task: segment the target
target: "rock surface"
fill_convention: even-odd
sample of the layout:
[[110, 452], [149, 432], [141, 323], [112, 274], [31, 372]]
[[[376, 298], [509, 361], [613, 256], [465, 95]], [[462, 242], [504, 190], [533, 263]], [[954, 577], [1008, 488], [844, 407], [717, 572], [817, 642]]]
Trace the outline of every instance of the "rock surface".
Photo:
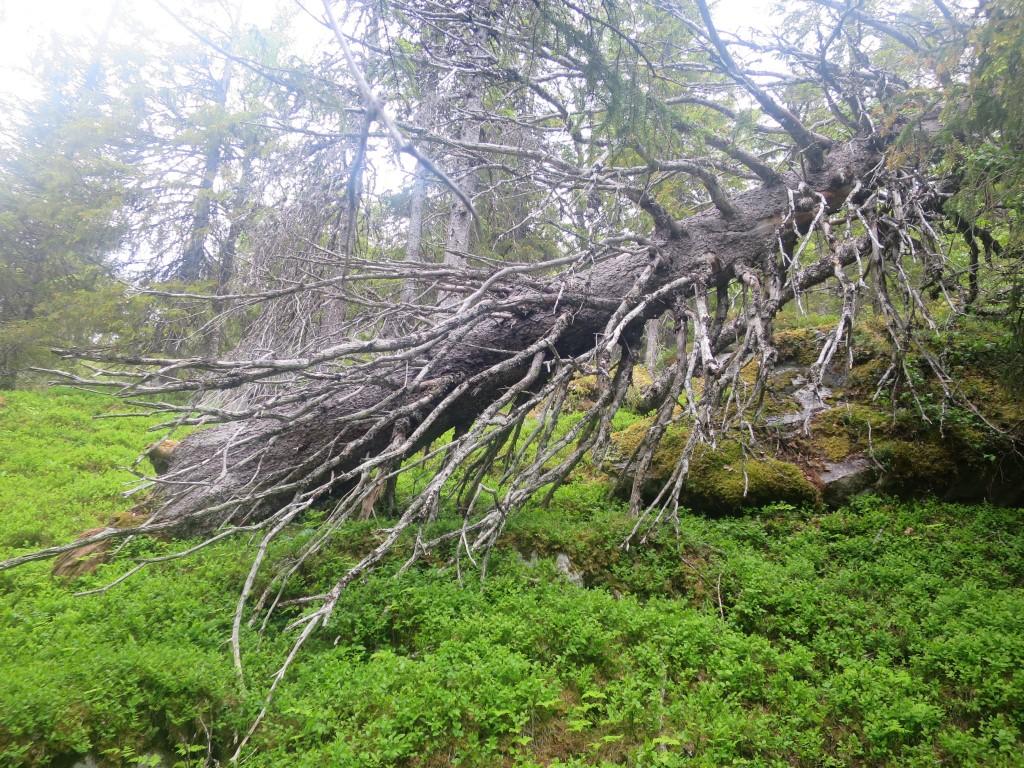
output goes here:
[[[966, 408], [947, 401], [933, 418], [926, 418], [908, 397], [898, 408], [876, 396], [878, 379], [889, 363], [885, 345], [870, 337], [857, 339], [852, 370], [846, 368], [844, 355], [826, 371], [820, 388], [809, 382], [809, 371], [827, 329], [801, 328], [779, 332], [780, 361], [770, 377], [765, 398], [763, 426], [753, 441], [720, 440], [716, 449], [700, 446], [694, 454], [680, 501], [694, 512], [708, 514], [729, 514], [774, 503], [841, 505], [858, 493], [872, 490], [906, 496], [933, 495], [955, 501], [987, 501], [1009, 505], [1024, 503], [1024, 459], [1001, 446], [999, 436]], [[996, 421], [1005, 434], [1020, 431], [1024, 416], [1019, 397], [989, 370], [975, 367], [962, 372], [977, 401], [1000, 416]], [[686, 443], [689, 426], [684, 417], [665, 432], [646, 478], [643, 495], [651, 500], [669, 478]], [[647, 416], [612, 435], [614, 449], [607, 470], [619, 477], [654, 419]], [[943, 402], [941, 391], [927, 394], [927, 382], [917, 385], [926, 402]], [[618, 483], [618, 491], [628, 493], [628, 483]]]
[[879, 479], [878, 468], [870, 459], [862, 455], [852, 455], [840, 461], [826, 463], [824, 467], [818, 474], [818, 479], [821, 484], [823, 501], [832, 506], [838, 506], [853, 496], [872, 487]]
[[571, 583], [577, 586], [583, 586], [584, 583], [582, 574], [575, 570], [569, 556], [563, 552], [559, 552], [556, 556], [555, 565], [557, 570]]

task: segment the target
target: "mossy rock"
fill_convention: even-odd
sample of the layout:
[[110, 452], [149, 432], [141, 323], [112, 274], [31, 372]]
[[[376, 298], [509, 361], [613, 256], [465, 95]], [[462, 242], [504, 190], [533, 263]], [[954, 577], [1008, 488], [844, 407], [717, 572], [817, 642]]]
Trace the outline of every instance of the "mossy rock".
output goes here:
[[804, 451], [811, 459], [839, 462], [850, 456], [862, 454], [872, 456], [881, 468], [879, 487], [888, 492], [903, 496], [934, 494], [957, 500], [988, 500], [1006, 504], [1016, 504], [1023, 498], [1019, 481], [1024, 464], [1014, 452], [1000, 447], [998, 434], [965, 417], [963, 411], [950, 411], [941, 432], [935, 424], [922, 421], [916, 411], [901, 408], [895, 417], [882, 406], [851, 403], [817, 415], [814, 420], [810, 436], [804, 444]]
[[[779, 501], [799, 505], [819, 501], [819, 492], [796, 465], [773, 457], [745, 455], [741, 443], [728, 441], [713, 449], [708, 446], [698, 446], [691, 461], [689, 475], [680, 500], [695, 511], [713, 514], [726, 514]], [[654, 455], [644, 488], [645, 496], [651, 498], [657, 494], [670, 476], [687, 442], [689, 431], [685, 424], [675, 424], [668, 429]], [[618, 457], [624, 461], [636, 451], [653, 420], [644, 418], [613, 436], [613, 444]]]
[[[576, 377], [569, 383], [568, 390], [567, 404], [574, 410], [583, 410], [593, 406], [598, 400], [603, 392], [597, 375], [590, 374]], [[641, 366], [635, 366], [632, 372], [631, 381], [626, 397], [626, 407], [633, 405], [641, 399], [643, 392], [653, 384], [653, 380], [647, 369]]]
[[854, 365], [846, 377], [845, 386], [848, 392], [854, 393], [869, 398], [873, 395], [883, 374], [888, 366], [888, 362], [881, 358], [872, 358], [864, 360], [859, 360], [855, 357]]
[[642, 401], [644, 394], [653, 384], [654, 380], [646, 367], [640, 366], [635, 366], [632, 372], [631, 384], [627, 391], [625, 399], [625, 404], [627, 408], [634, 409]]
[[597, 375], [590, 374], [574, 378], [568, 385], [567, 398], [567, 405], [574, 410], [582, 410], [592, 406], [600, 395], [600, 389]]
[[832, 462], [838, 462], [845, 459], [855, 452], [854, 443], [847, 434], [812, 434], [811, 443], [816, 453]]
[[769, 379], [767, 387], [770, 392], [784, 395], [788, 395], [798, 388], [802, 371], [792, 368], [781, 370], [776, 370]]
[[[654, 455], [649, 473], [652, 480], [665, 479], [671, 474], [677, 458], [683, 450], [689, 435], [689, 431], [686, 425], [678, 423], [670, 426], [662, 437], [660, 444]], [[653, 417], [646, 417], [631, 424], [623, 430], [613, 433], [611, 439], [614, 457], [626, 461], [636, 452], [653, 422]]]
[[[983, 405], [986, 417], [1006, 431], [1012, 431], [1024, 425], [1024, 397], [1013, 387], [1020, 386], [1020, 382], [1008, 382], [991, 375], [987, 376], [977, 369], [969, 370], [961, 369], [957, 371], [956, 379], [964, 396], [973, 403]], [[978, 421], [977, 426], [981, 427], [980, 420], [971, 420]]]
[[855, 322], [853, 335], [854, 357], [854, 365], [861, 365], [873, 360], [887, 360], [891, 352], [891, 344], [883, 317], [873, 315], [860, 318]]
[[647, 368], [642, 366], [635, 366], [632, 371], [631, 382], [631, 387], [641, 390], [648, 388], [653, 384], [654, 380]]
[[807, 446], [814, 457], [835, 463], [860, 452], [870, 453], [882, 468], [881, 484], [884, 489], [898, 494], [919, 493], [944, 493], [957, 476], [957, 465], [950, 445], [924, 423], [901, 411], [895, 421], [892, 414], [879, 406], [860, 403], [849, 403], [815, 417]]
[[778, 353], [778, 362], [783, 363], [793, 363], [809, 366], [817, 360], [824, 336], [828, 329], [810, 327], [808, 328], [795, 328], [776, 330], [773, 335], [773, 342]]
[[683, 495], [684, 502], [693, 509], [713, 513], [726, 513], [749, 507], [759, 507], [778, 502], [785, 502], [797, 505], [816, 503], [819, 497], [817, 490], [795, 464], [770, 457], [745, 456], [741, 444], [734, 442], [723, 443], [717, 450], [702, 447], [696, 451]]
[[[881, 436], [898, 436], [898, 425], [893, 422], [892, 415], [877, 406], [858, 403], [846, 403], [815, 415], [812, 424], [812, 445], [826, 447], [825, 441], [831, 438], [844, 438], [849, 444], [851, 451], [867, 447], [869, 440]], [[823, 455], [827, 455], [832, 460], [837, 460], [843, 456], [828, 455], [823, 449]], [[838, 448], [838, 442], [833, 442], [831, 447]]]
[[950, 448], [937, 440], [915, 440], [887, 439], [877, 442], [874, 448], [874, 457], [884, 468], [882, 482], [884, 489], [902, 494], [915, 493], [932, 493], [942, 495], [957, 481], [957, 463]]

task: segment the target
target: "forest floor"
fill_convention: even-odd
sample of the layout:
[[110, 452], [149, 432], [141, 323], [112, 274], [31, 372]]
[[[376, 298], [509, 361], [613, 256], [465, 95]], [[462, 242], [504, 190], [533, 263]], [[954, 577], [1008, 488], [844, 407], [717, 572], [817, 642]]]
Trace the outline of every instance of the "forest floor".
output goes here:
[[[461, 583], [452, 564], [437, 559], [394, 579], [395, 562], [347, 590], [329, 625], [304, 647], [242, 763], [253, 766], [875, 766], [1024, 766], [1024, 515], [1019, 509], [862, 495], [836, 510], [782, 503], [719, 518], [684, 515], [677, 533], [668, 525], [645, 547], [621, 548], [633, 520], [593, 477], [563, 486], [547, 506], [537, 503], [515, 516], [482, 581], [472, 570]], [[247, 626], [242, 636], [247, 685], [237, 682], [228, 645], [232, 615], [257, 542], [240, 540], [215, 545], [187, 559], [151, 567], [104, 594], [77, 598], [73, 592], [106, 584], [129, 568], [133, 557], [184, 547], [182, 542], [131, 541], [117, 560], [71, 583], [52, 577], [48, 562], [0, 573], [0, 766], [69, 766], [86, 757], [95, 765], [211, 765], [231, 754], [233, 741], [250, 723], [293, 637], [283, 629], [302, 607], [285, 607], [264, 630]], [[63, 541], [128, 509], [126, 467], [153, 437], [147, 419], [95, 420], [118, 407], [100, 396], [53, 390], [3, 393], [0, 403], [0, 558]], [[385, 520], [351, 524], [296, 577], [287, 595], [320, 592], [376, 538]], [[308, 520], [270, 554], [279, 560], [314, 527]]]

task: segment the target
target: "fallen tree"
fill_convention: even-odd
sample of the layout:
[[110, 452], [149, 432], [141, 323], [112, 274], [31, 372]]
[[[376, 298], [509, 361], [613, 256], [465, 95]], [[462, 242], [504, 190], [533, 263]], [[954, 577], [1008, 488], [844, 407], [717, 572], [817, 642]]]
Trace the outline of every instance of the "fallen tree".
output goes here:
[[[527, 289], [493, 283], [488, 298], [462, 308], [430, 331], [410, 337], [356, 341], [323, 350], [318, 356], [288, 360], [192, 361], [189, 367], [255, 380], [289, 370], [303, 370], [355, 354], [373, 354], [373, 378], [359, 372], [343, 387], [329, 384], [312, 404], [291, 405], [246, 420], [241, 431], [235, 421], [193, 434], [176, 447], [162, 479], [166, 501], [156, 518], [181, 521], [204, 509], [200, 527], [261, 518], [290, 491], [303, 492], [327, 480], [332, 491], [381, 466], [403, 462], [451, 428], [464, 432], [487, 411], [491, 419], [503, 419], [493, 407], [499, 400], [511, 403], [510, 392], [536, 393], [551, 376], [555, 363], [576, 360], [600, 347], [607, 355], [617, 344], [629, 358], [642, 320], [664, 313], [678, 297], [695, 296], [739, 278], [767, 282], [780, 236], [793, 238], [798, 227], [809, 228], [813, 216], [834, 214], [856, 186], [861, 204], [875, 192], [882, 153], [871, 141], [855, 140], [830, 153], [824, 166], [805, 180], [794, 177], [738, 196], [728, 217], [716, 209], [656, 230], [629, 253], [612, 256], [579, 274], [542, 281]], [[804, 289], [834, 276], [836, 262], [849, 264], [865, 244], [854, 239], [794, 276]], [[726, 338], [708, 323], [698, 333], [710, 347], [743, 342], [741, 333], [754, 333], [735, 325]], [[410, 374], [401, 368], [376, 376], [385, 358], [427, 355]], [[759, 310], [756, 319], [764, 323], [796, 292], [790, 289]], [[792, 192], [799, 187], [803, 196], [791, 205]], [[722, 364], [708, 359], [708, 368]]]
[[[399, 150], [412, 144], [455, 153], [465, 165], [527, 163], [536, 186], [550, 185], [573, 204], [583, 223], [608, 200], [627, 201], [653, 221], [653, 230], [596, 228], [578, 249], [546, 261], [495, 263], [469, 255], [442, 265], [371, 259], [316, 246], [346, 268], [338, 275], [230, 295], [180, 295], [190, 301], [269, 303], [297, 293], [329, 297], [360, 309], [343, 336], [303, 354], [174, 359], [88, 354], [97, 376], [65, 375], [74, 384], [116, 386], [135, 403], [175, 415], [173, 424], [207, 426], [182, 439], [153, 483], [145, 522], [132, 528], [105, 528], [73, 543], [8, 560], [1, 568], [130, 535], [172, 533], [206, 537], [174, 558], [232, 535], [260, 531], [261, 542], [239, 600], [232, 639], [236, 663], [242, 671], [239, 631], [271, 541], [315, 504], [329, 509], [323, 523], [256, 600], [254, 612], [272, 613], [289, 576], [347, 520], [370, 514], [391, 496], [397, 474], [430, 461], [437, 471], [387, 524], [383, 538], [294, 624], [301, 631], [271, 690], [314, 628], [327, 622], [342, 590], [389, 554], [405, 532], [433, 520], [446, 503], [462, 514], [463, 526], [432, 540], [416, 534], [405, 567], [443, 543], [472, 559], [496, 541], [511, 511], [537, 491], [557, 487], [584, 458], [600, 462], [614, 415], [626, 398], [645, 320], [666, 315], [674, 320], [675, 361], [647, 394], [645, 406], [657, 414], [627, 468], [638, 538], [648, 527], [675, 516], [694, 448], [736, 428], [750, 437], [775, 355], [771, 326], [781, 308], [818, 284], [833, 280], [842, 299], [838, 319], [812, 370], [819, 379], [841, 349], [852, 355], [850, 333], [862, 294], [870, 291], [892, 341], [892, 357], [878, 386], [897, 386], [909, 379], [905, 361], [919, 327], [933, 327], [923, 290], [949, 291], [948, 264], [940, 222], [951, 181], [932, 172], [932, 140], [941, 129], [934, 97], [856, 53], [867, 28], [887, 45], [940, 45], [943, 26], [900, 30], [889, 21], [834, 3], [811, 4], [819, 17], [817, 50], [777, 47], [819, 90], [823, 127], [811, 129], [777, 94], [789, 81], [769, 82], [736, 62], [701, 0], [694, 15], [671, 3], [658, 7], [666, 22], [717, 71], [716, 88], [727, 88], [760, 109], [753, 149], [673, 115], [674, 105], [691, 104], [739, 124], [735, 107], [707, 99], [702, 85], [659, 100], [656, 110], [666, 129], [697, 138], [715, 154], [667, 160], [638, 140], [624, 142], [630, 163], [567, 163], [565, 147], [580, 144], [580, 130], [550, 74], [498, 56], [500, 43], [528, 52], [517, 14], [533, 14], [567, 35], [601, 32], [612, 42], [577, 43], [551, 66], [592, 68], [609, 82], [617, 77], [607, 49], [633, 50], [646, 65], [653, 42], [606, 9], [552, 9], [541, 4], [513, 5], [482, 20], [456, 12], [430, 19], [470, 35], [487, 28], [498, 42], [489, 50], [471, 46], [477, 78], [523, 88], [553, 111], [542, 120], [560, 120], [571, 145], [490, 142], [402, 125], [372, 91], [327, 5], [326, 24], [334, 31], [366, 105], [366, 129], [376, 119]], [[642, 504], [640, 489], [665, 428], [682, 417], [693, 422], [685, 451], [653, 505]], [[555, 431], [572, 380], [585, 374], [597, 376], [599, 397], [565, 432]], [[445, 299], [436, 306], [416, 306], [359, 287], [432, 283]], [[694, 214], [678, 218], [657, 185], [681, 176], [703, 194]], [[401, 312], [421, 317], [407, 333], [381, 334]], [[936, 359], [920, 350], [952, 399], [960, 397]], [[473, 207], [452, 179], [437, 173], [463, 206]], [[180, 392], [198, 393], [187, 406], [159, 399]], [[654, 99], [656, 77], [638, 88], [645, 104]], [[258, 393], [220, 402], [210, 392]], [[852, 54], [842, 67], [832, 44]], [[521, 114], [504, 125], [530, 122]]]

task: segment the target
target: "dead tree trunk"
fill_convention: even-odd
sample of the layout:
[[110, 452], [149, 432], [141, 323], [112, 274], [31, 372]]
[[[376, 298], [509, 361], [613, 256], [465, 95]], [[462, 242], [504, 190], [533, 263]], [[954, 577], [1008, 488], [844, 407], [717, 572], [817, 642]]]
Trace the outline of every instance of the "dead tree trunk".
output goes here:
[[[411, 197], [407, 239], [405, 255], [407, 261], [415, 263], [423, 262], [422, 244], [425, 214], [427, 207], [427, 194], [430, 171], [419, 161], [416, 165]], [[437, 73], [430, 72], [424, 77], [422, 100], [417, 110], [416, 119], [417, 125], [428, 130], [433, 130], [436, 115], [438, 95]], [[401, 300], [403, 304], [416, 305], [419, 294], [422, 289], [412, 278], [403, 283], [401, 291]], [[421, 44], [428, 49], [434, 42], [434, 34], [423, 32]]]
[[660, 319], [656, 317], [648, 320], [645, 329], [645, 343], [644, 364], [647, 369], [649, 374], [653, 377], [656, 373], [659, 344]]
[[[317, 487], [341, 489], [359, 480], [366, 458], [393, 455], [398, 462], [451, 428], [470, 424], [526, 376], [538, 356], [547, 359], [575, 357], [593, 347], [614, 313], [633, 292], [633, 305], [645, 295], [664, 293], [635, 316], [635, 327], [670, 308], [674, 296], [693, 296], [729, 282], [752, 269], [767, 273], [773, 270], [780, 240], [811, 224], [821, 199], [835, 211], [854, 189], [871, 190], [881, 153], [871, 142], [856, 140], [832, 150], [821, 170], [735, 196], [727, 215], [714, 208], [679, 222], [660, 222], [644, 251], [623, 254], [569, 278], [514, 288], [476, 305], [465, 305], [437, 329], [439, 340], [430, 347], [431, 361], [419, 378], [376, 377], [345, 391], [311, 390], [306, 403], [284, 402], [278, 410], [192, 434], [177, 447], [157, 493], [163, 503], [153, 523], [168, 526], [180, 524], [191, 531], [229, 522], [239, 524], [253, 522]], [[299, 359], [225, 363], [218, 371], [237, 370], [239, 383], [258, 377], [282, 376], [314, 366], [321, 360]], [[319, 353], [323, 361], [346, 353], [353, 346], [383, 355], [407, 347], [409, 339], [343, 343]], [[835, 276], [835, 256], [828, 256], [804, 268], [799, 279], [806, 286]], [[811, 190], [806, 211], [792, 205], [792, 189]], [[542, 367], [527, 385], [536, 388], [547, 374]]]

